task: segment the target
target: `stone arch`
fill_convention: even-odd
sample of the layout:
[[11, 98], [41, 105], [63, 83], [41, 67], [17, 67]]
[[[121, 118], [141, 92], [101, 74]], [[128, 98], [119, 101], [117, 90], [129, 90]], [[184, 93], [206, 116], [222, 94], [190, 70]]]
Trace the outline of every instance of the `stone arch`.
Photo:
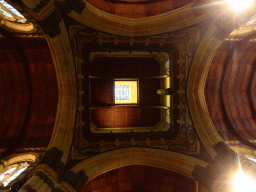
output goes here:
[[[51, 139], [48, 145], [46, 154], [57, 154], [55, 158], [61, 161], [61, 165], [63, 169], [69, 155], [69, 150], [71, 147], [75, 122], [77, 99], [76, 78], [75, 74], [74, 59], [67, 31], [63, 20], [58, 7], [57, 7], [55, 2], [52, 0], [44, 4], [44, 3], [38, 1], [24, 0], [22, 5], [25, 11], [27, 11], [38, 23], [41, 27], [44, 32], [49, 48], [51, 52], [56, 74], [58, 89], [58, 103], [56, 117]], [[44, 158], [42, 163], [45, 163], [46, 158]], [[58, 153], [55, 153], [57, 149]], [[52, 150], [53, 152], [48, 152]]]
[[155, 167], [168, 170], [181, 174], [190, 178], [194, 178], [192, 174], [195, 166], [198, 165], [205, 167], [209, 164], [203, 161], [186, 155], [164, 150], [148, 148], [130, 147], [132, 148], [124, 148], [106, 152], [89, 158], [83, 161], [75, 166], [70, 170], [77, 174], [80, 171], [84, 171], [88, 178], [87, 182], [91, 180], [97, 176], [103, 173], [122, 167], [132, 165], [143, 165], [148, 166]]
[[209, 16], [205, 14], [199, 14], [194, 12], [193, 3], [191, 3], [178, 9], [162, 14], [154, 16], [143, 18], [136, 19], [126, 18], [108, 13], [98, 9], [86, 2], [86, 8], [80, 13], [72, 11], [68, 14], [70, 17], [84, 25], [88, 26], [97, 30], [117, 35], [133, 37], [146, 36], [155, 35], [182, 29], [196, 24], [201, 22], [209, 18]]
[[35, 153], [24, 153], [22, 154], [13, 154], [10, 156], [2, 160], [1, 161], [1, 162], [5, 167], [17, 162], [26, 161], [35, 162], [39, 157], [39, 155]]

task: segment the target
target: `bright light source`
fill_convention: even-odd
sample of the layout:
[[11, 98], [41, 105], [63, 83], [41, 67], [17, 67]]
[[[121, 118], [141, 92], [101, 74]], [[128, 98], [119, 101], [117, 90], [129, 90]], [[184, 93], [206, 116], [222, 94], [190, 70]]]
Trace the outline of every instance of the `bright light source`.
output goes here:
[[242, 172], [239, 172], [234, 178], [233, 182], [234, 186], [234, 191], [237, 192], [255, 192], [256, 190], [256, 185], [254, 180], [250, 177], [246, 175]]
[[237, 11], [239, 11], [244, 9], [250, 5], [253, 1], [254, 0], [227, 0], [231, 8]]
[[128, 81], [122, 80], [124, 81], [115, 81], [115, 104], [136, 104], [138, 103], [137, 96], [138, 91], [137, 86], [138, 88], [138, 81]]

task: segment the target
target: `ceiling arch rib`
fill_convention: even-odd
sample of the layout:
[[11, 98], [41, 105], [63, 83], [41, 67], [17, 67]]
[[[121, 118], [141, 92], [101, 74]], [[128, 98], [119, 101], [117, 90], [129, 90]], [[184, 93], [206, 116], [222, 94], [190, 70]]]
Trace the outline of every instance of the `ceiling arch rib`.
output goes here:
[[[187, 96], [191, 114], [195, 128], [200, 139], [209, 154], [214, 158], [217, 154], [213, 147], [213, 146], [218, 144], [222, 139], [215, 127], [212, 121], [207, 107], [204, 94], [204, 90], [207, 74], [212, 61], [216, 52], [221, 45], [222, 44], [222, 40], [215, 37], [215, 34], [218, 28], [219, 27], [214, 24], [215, 23], [211, 24], [200, 43], [195, 54], [191, 67], [187, 87]], [[201, 50], [208, 50], [202, 53]], [[204, 43], [205, 40], [208, 43]]]
[[86, 2], [90, 4], [96, 8], [105, 12], [122, 17], [130, 18], [134, 19], [141, 18], [158, 15], [172, 11], [182, 7], [193, 2], [193, 0], [185, 0], [181, 1], [169, 0], [86, 0]]
[[170, 32], [188, 27], [203, 21], [209, 18], [206, 14], [200, 14], [196, 15], [194, 12], [193, 5], [192, 3], [175, 10], [162, 14], [150, 17], [135, 19], [127, 18], [118, 16], [102, 11], [87, 3], [85, 8], [81, 14], [74, 11], [68, 14], [70, 17], [84, 25], [95, 29], [104, 32], [122, 36], [128, 36], [132, 37], [147, 36]]
[[172, 171], [188, 177], [193, 179], [192, 173], [196, 165], [199, 165], [203, 167], [207, 167], [208, 163], [198, 159], [178, 153], [158, 149], [133, 147], [131, 148], [127, 148], [119, 149], [103, 153], [93, 157], [87, 159], [78, 164], [71, 169], [73, 171], [76, 173], [80, 171], [80, 170], [84, 170], [86, 175], [88, 176], [88, 182], [99, 175], [106, 172], [122, 167], [132, 165], [142, 165], [155, 167]]

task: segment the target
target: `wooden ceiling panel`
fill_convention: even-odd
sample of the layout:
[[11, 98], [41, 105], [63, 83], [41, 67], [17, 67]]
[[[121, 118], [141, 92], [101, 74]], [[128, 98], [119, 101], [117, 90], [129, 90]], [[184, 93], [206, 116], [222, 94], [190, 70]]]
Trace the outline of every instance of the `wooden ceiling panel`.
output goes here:
[[93, 122], [97, 127], [101, 128], [105, 128], [130, 127], [152, 127], [156, 125], [160, 120], [161, 114], [160, 109], [141, 108], [139, 107], [118, 107], [114, 108], [110, 108], [96, 109], [92, 110], [91, 115], [92, 124]]
[[114, 105], [114, 78], [137, 78], [139, 82], [139, 107], [131, 107], [127, 106], [93, 110], [91, 116], [91, 120], [97, 127], [102, 128], [111, 127], [115, 128], [120, 127], [148, 127], [155, 126], [160, 120], [160, 116], [161, 114], [159, 109], [144, 109], [140, 106], [160, 106], [160, 97], [155, 91], [160, 88], [160, 79], [144, 79], [145, 77], [160, 76], [160, 65], [154, 58], [140, 57], [98, 57], [91, 63], [90, 72], [90, 76], [107, 77], [107, 79], [92, 79], [90, 80], [92, 99], [92, 106], [100, 107]]
[[139, 103], [142, 105], [146, 106], [159, 105], [159, 106], [161, 105], [160, 100], [160, 96], [156, 93], [157, 89], [160, 89], [160, 81], [159, 79], [155, 79], [151, 80], [141, 79], [139, 82]]
[[114, 89], [113, 91], [114, 85], [114, 81], [110, 79], [92, 79], [90, 80], [91, 90], [91, 95], [92, 93], [91, 100], [91, 105], [94, 106], [98, 106], [113, 105], [114, 103]]
[[141, 110], [137, 108], [128, 108], [126, 109], [127, 117], [127, 126], [131, 127], [135, 127], [139, 124], [141, 117]]
[[96, 76], [114, 78], [133, 78], [148, 77], [160, 75], [160, 65], [154, 58], [148, 57], [97, 57], [91, 64], [90, 69], [90, 73], [92, 76]]
[[126, 109], [122, 108], [113, 108], [112, 110], [113, 118], [112, 116], [113, 127], [123, 127], [127, 126], [127, 118], [126, 118], [127, 116]]

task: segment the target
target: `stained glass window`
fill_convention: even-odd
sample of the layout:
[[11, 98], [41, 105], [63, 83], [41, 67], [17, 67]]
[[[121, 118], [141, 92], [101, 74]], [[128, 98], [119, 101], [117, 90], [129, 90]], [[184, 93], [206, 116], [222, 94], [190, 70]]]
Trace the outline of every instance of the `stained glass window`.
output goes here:
[[255, 24], [256, 22], [256, 15], [255, 15], [250, 19], [250, 21], [246, 23], [248, 24]]
[[248, 157], [246, 157], [252, 161], [254, 161], [256, 164], [256, 159], [254, 158]]
[[16, 167], [12, 167], [14, 168], [11, 168], [6, 171], [0, 175], [0, 181], [1, 181], [5, 178], [16, 169]]
[[115, 81], [115, 104], [136, 104], [137, 102], [137, 89], [138, 81]]
[[12, 181], [16, 178], [24, 171], [28, 168], [26, 167], [24, 167], [20, 169], [16, 172], [3, 183], [3, 186], [6, 186]]
[[130, 98], [130, 86], [128, 85], [115, 85], [115, 100], [129, 100]]
[[0, 13], [1, 13], [6, 16], [10, 18], [14, 18], [15, 19], [19, 22], [21, 23], [25, 23], [26, 21], [25, 17], [12, 6], [3, 0], [0, 0]]
[[29, 165], [28, 162], [23, 162], [18, 164], [12, 165], [10, 165], [9, 168], [7, 166], [7, 170], [3, 173], [0, 175], [0, 185], [6, 186], [12, 181], [18, 177], [21, 173], [27, 169]]

